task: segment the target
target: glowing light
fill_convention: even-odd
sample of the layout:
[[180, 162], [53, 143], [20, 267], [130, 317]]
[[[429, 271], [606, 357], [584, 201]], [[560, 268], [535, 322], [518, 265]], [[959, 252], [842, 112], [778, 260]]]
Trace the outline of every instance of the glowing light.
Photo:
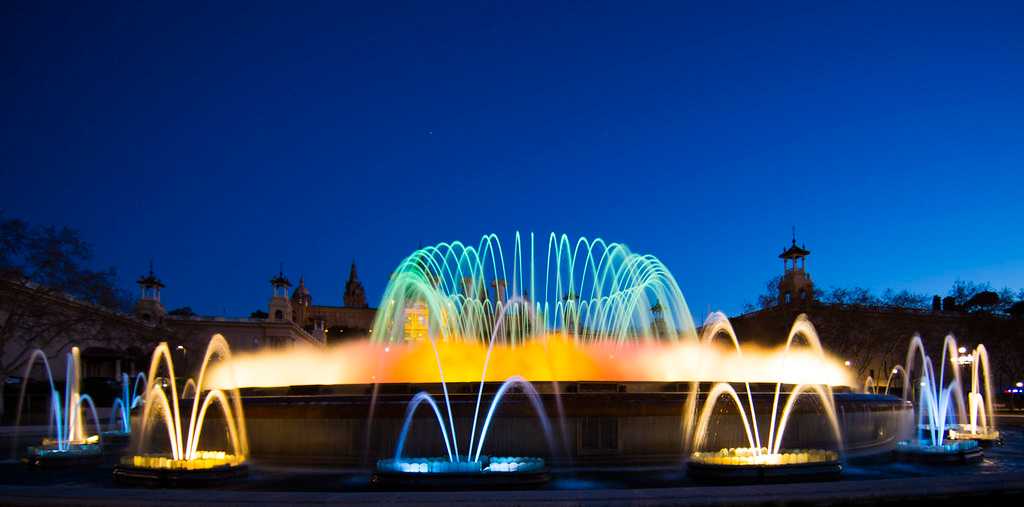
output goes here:
[[683, 295], [669, 270], [655, 256], [636, 254], [621, 244], [583, 238], [573, 242], [566, 236], [549, 235], [546, 251], [538, 251], [533, 234], [526, 239], [517, 233], [511, 248], [505, 248], [496, 235], [485, 235], [475, 247], [456, 241], [418, 249], [400, 263], [394, 272], [381, 301], [388, 301], [375, 317], [373, 340], [384, 342], [431, 339], [442, 342], [452, 340], [518, 344], [559, 333], [575, 341], [626, 342], [652, 339], [669, 341], [694, 340], [697, 333]]
[[1019, 388], [1020, 388], [1024, 387], [1024, 382], [1016, 382], [1015, 386]]
[[197, 451], [191, 459], [176, 459], [158, 455], [142, 455], [124, 456], [120, 459], [122, 464], [140, 468], [186, 470], [205, 470], [217, 467], [234, 466], [242, 465], [245, 461], [244, 457], [226, 453], [222, 451]]
[[848, 367], [851, 366], [851, 362], [849, 360], [845, 360], [847, 361], [844, 361], [844, 365]]
[[[38, 455], [42, 453], [64, 453], [78, 450], [84, 452], [97, 446], [91, 445], [98, 442], [101, 429], [96, 409], [91, 396], [80, 393], [81, 383], [81, 363], [79, 347], [73, 347], [66, 355], [66, 373], [63, 399], [58, 391], [45, 353], [40, 349], [34, 349], [29, 356], [22, 378], [29, 378], [32, 368], [38, 360], [44, 367], [50, 389], [50, 417], [52, 434], [44, 438], [41, 447], [32, 447], [32, 452]], [[16, 420], [16, 426], [20, 424], [20, 420], [27, 382], [23, 382], [18, 405]], [[97, 434], [87, 435], [85, 429], [85, 409], [89, 409], [92, 424]]]
[[837, 452], [828, 450], [810, 449], [797, 449], [771, 453], [765, 448], [758, 449], [746, 447], [725, 449], [715, 452], [695, 452], [691, 454], [691, 461], [702, 464], [715, 465], [764, 466], [773, 466], [814, 463], [825, 463], [837, 461], [839, 457]]
[[961, 354], [965, 354], [967, 350], [966, 347], [962, 346], [961, 346], [957, 349], [960, 355]]
[[[231, 354], [227, 342], [222, 335], [217, 334], [212, 337], [207, 347], [199, 372], [198, 380], [186, 384], [192, 384], [193, 402], [187, 426], [183, 424], [173, 363], [169, 346], [166, 342], [159, 343], [153, 353], [147, 378], [147, 385], [151, 386], [145, 393], [141, 428], [135, 455], [126, 457], [126, 464], [150, 468], [201, 469], [224, 465], [240, 464], [248, 456], [248, 442], [240, 397], [237, 389], [230, 390], [230, 396], [220, 389], [210, 388], [207, 378], [207, 370], [214, 358], [230, 362]], [[232, 452], [199, 450], [198, 448], [208, 408], [214, 404], [218, 405], [224, 415], [223, 419], [232, 448]], [[150, 445], [147, 435], [159, 421], [165, 426], [171, 456], [157, 456], [145, 452], [146, 446]], [[154, 382], [163, 366], [171, 382], [162, 384]], [[165, 385], [170, 385], [170, 398], [165, 391]], [[221, 369], [222, 374], [230, 375], [230, 370]]]
[[[807, 350], [760, 349], [748, 344], [741, 355], [726, 347], [679, 343], [641, 342], [619, 345], [612, 343], [578, 343], [561, 334], [515, 346], [495, 343], [486, 372], [485, 381], [499, 382], [516, 375], [538, 382], [553, 381], [637, 381], [678, 382], [696, 380], [715, 382], [781, 382], [789, 384], [857, 385], [851, 373], [836, 360]], [[238, 352], [229, 359], [211, 366], [208, 382], [213, 388], [269, 387], [387, 383], [433, 383], [438, 381], [437, 363], [430, 342], [409, 342], [384, 345], [364, 339], [323, 347], [301, 346], [285, 349]], [[480, 382], [488, 348], [479, 343], [456, 340], [435, 344], [446, 382]]]

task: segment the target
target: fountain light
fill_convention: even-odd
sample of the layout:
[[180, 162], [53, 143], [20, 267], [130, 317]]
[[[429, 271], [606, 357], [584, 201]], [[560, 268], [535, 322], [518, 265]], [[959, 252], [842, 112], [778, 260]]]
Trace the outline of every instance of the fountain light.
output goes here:
[[[903, 390], [903, 398], [908, 401], [912, 395], [910, 384], [914, 367], [920, 365], [920, 397], [915, 404], [917, 411], [917, 438], [899, 442], [896, 451], [897, 456], [905, 460], [935, 463], [971, 463], [979, 461], [983, 457], [976, 438], [968, 438], [968, 434], [981, 435], [994, 421], [991, 412], [991, 391], [988, 380], [988, 357], [982, 344], [971, 355], [958, 355], [958, 351], [966, 349], [957, 346], [955, 336], [947, 335], [943, 343], [941, 361], [937, 372], [932, 360], [926, 353], [920, 335], [915, 335], [911, 340], [907, 353]], [[968, 410], [964, 397], [959, 365], [972, 364], [972, 394], [969, 398], [971, 409], [971, 419], [966, 423]], [[979, 371], [983, 367], [985, 376], [985, 397], [979, 391]], [[953, 378], [946, 381], [947, 362]], [[961, 424], [949, 423], [951, 416]]]
[[[89, 395], [81, 393], [81, 365], [79, 347], [73, 347], [66, 355], [65, 389], [63, 398], [56, 388], [51, 369], [45, 354], [41, 349], [33, 350], [26, 365], [22, 378], [28, 379], [35, 363], [40, 362], [44, 367], [50, 389], [50, 426], [53, 433], [43, 438], [41, 445], [29, 447], [24, 461], [35, 466], [47, 466], [55, 464], [93, 463], [101, 457], [100, 437], [101, 427], [93, 401]], [[16, 421], [16, 428], [20, 428], [20, 420], [27, 382], [23, 382], [19, 400]], [[96, 434], [87, 434], [85, 428], [87, 408]]]
[[[796, 402], [805, 393], [817, 396], [824, 408], [825, 417], [831, 428], [836, 442], [841, 450], [843, 441], [830, 386], [817, 384], [797, 384], [788, 394], [780, 413], [782, 383], [777, 381], [773, 400], [767, 445], [762, 447], [757, 416], [749, 383], [745, 383], [749, 412], [736, 390], [728, 383], [721, 382], [713, 385], [708, 394], [693, 431], [692, 453], [688, 462], [687, 473], [699, 479], [719, 479], [762, 478], [780, 473], [790, 476], [824, 477], [837, 477], [841, 470], [839, 452], [819, 449], [783, 450], [782, 445], [788, 422]], [[719, 400], [724, 395], [733, 402], [739, 413], [748, 443], [748, 447], [728, 448], [713, 452], [699, 452], [708, 438], [710, 419]], [[783, 354], [788, 354], [796, 338], [802, 338], [813, 352], [824, 358], [824, 352], [814, 327], [805, 315], [800, 315], [791, 327]], [[728, 337], [734, 345], [737, 355], [742, 356], [742, 349], [731, 325], [723, 314], [713, 313], [705, 323], [701, 342], [708, 346], [718, 336]], [[695, 407], [696, 388], [692, 388], [686, 405], [684, 427], [690, 428], [689, 419], [692, 414], [690, 407]], [[756, 476], [748, 475], [756, 469]]]
[[[145, 393], [137, 446], [134, 454], [122, 457], [121, 462], [114, 470], [114, 479], [122, 483], [172, 486], [204, 483], [210, 480], [241, 476], [247, 473], [248, 442], [240, 395], [237, 389], [226, 391], [209, 387], [207, 380], [207, 369], [213, 359], [229, 362], [231, 354], [227, 342], [221, 334], [212, 337], [207, 347], [196, 382], [189, 378], [179, 398], [170, 348], [166, 342], [160, 343], [153, 352], [146, 383], [149, 387]], [[221, 409], [231, 447], [230, 451], [198, 449], [208, 408], [215, 403]], [[159, 454], [148, 450], [149, 442], [148, 436], [157, 422], [165, 426], [170, 454]], [[187, 399], [190, 393], [192, 401], [192, 408], [187, 413], [187, 425], [183, 422], [180, 400]], [[167, 376], [170, 395], [165, 391], [164, 384], [155, 381], [162, 368]]]
[[696, 452], [691, 455], [691, 461], [699, 464], [712, 465], [757, 466], [776, 466], [783, 465], [832, 463], [839, 461], [839, 455], [836, 451], [816, 449], [789, 449], [771, 454], [767, 448], [755, 449], [746, 447], [738, 448], [724, 448], [716, 452]]
[[968, 356], [971, 360], [971, 388], [967, 396], [969, 419], [957, 426], [951, 427], [948, 433], [948, 439], [956, 441], [975, 440], [983, 445], [988, 446], [1001, 442], [1001, 436], [995, 425], [995, 417], [992, 402], [993, 396], [989, 371], [989, 362], [987, 350], [983, 344], [979, 344], [977, 348]]

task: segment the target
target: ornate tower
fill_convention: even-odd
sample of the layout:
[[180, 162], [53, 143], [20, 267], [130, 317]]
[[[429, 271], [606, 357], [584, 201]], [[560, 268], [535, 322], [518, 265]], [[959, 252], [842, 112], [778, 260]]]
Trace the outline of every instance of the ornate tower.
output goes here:
[[312, 298], [310, 293], [304, 284], [304, 277], [300, 276], [300, 280], [298, 285], [292, 295], [293, 320], [301, 326], [304, 326], [312, 305]]
[[293, 312], [292, 305], [288, 298], [288, 290], [291, 286], [290, 282], [283, 274], [283, 264], [277, 275], [270, 280], [273, 289], [273, 293], [268, 305], [269, 320], [283, 321], [286, 320], [292, 320]]
[[358, 278], [354, 260], [351, 265], [349, 277], [345, 285], [345, 290], [343, 300], [345, 306], [352, 308], [367, 308], [368, 306], [366, 301], [365, 290]]
[[786, 305], [797, 304], [802, 305], [809, 304], [813, 299], [813, 283], [810, 276], [806, 271], [806, 258], [810, 253], [803, 245], [797, 246], [795, 239], [795, 228], [794, 230], [791, 246], [783, 251], [778, 257], [784, 261], [784, 273], [779, 283], [779, 305]]
[[160, 290], [166, 286], [154, 274], [152, 261], [151, 261], [148, 275], [144, 276], [138, 278], [137, 283], [141, 289], [140, 297], [135, 306], [134, 311], [136, 315], [144, 320], [151, 321], [159, 321], [166, 315], [166, 311], [160, 300]]

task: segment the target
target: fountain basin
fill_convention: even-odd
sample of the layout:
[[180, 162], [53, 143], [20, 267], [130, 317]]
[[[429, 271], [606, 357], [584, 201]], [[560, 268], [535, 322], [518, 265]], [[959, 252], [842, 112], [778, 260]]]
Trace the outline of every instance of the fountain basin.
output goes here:
[[901, 460], [935, 465], [952, 464], [967, 464], [980, 462], [983, 457], [982, 449], [976, 440], [946, 440], [940, 445], [933, 445], [930, 440], [906, 440], [898, 443], [895, 450], [896, 457]]
[[248, 472], [248, 467], [243, 457], [225, 453], [220, 451], [199, 451], [194, 459], [174, 459], [161, 455], [135, 455], [123, 457], [120, 464], [114, 467], [113, 475], [116, 483], [127, 485], [138, 485], [150, 487], [201, 487], [218, 484], [230, 479], [245, 477]]
[[687, 463], [687, 474], [694, 479], [718, 482], [782, 482], [789, 481], [830, 480], [839, 479], [842, 469], [838, 453], [834, 451], [817, 449], [800, 449], [784, 450], [778, 453], [769, 453], [767, 449], [756, 450], [752, 448], [731, 448], [718, 451], [693, 453]]
[[131, 432], [115, 431], [108, 431], [102, 433], [100, 438], [104, 451], [109, 452], [118, 452], [124, 450], [129, 444], [131, 440]]
[[22, 459], [23, 463], [40, 468], [50, 468], [83, 465], [93, 465], [99, 463], [102, 458], [102, 448], [98, 443], [90, 442], [68, 444], [65, 448], [60, 448], [55, 444], [50, 444], [45, 439], [43, 445], [29, 447], [26, 454]]
[[452, 462], [443, 457], [420, 458], [382, 459], [377, 462], [376, 472], [371, 479], [373, 485], [388, 488], [467, 488], [474, 489], [498, 487], [529, 487], [546, 483], [550, 478], [544, 460], [536, 457], [482, 457], [477, 461]]
[[991, 447], [995, 445], [1001, 445], [1002, 441], [1001, 435], [998, 431], [977, 429], [969, 427], [969, 425], [962, 425], [958, 428], [952, 428], [948, 431], [947, 440], [961, 441], [974, 440], [982, 447]]

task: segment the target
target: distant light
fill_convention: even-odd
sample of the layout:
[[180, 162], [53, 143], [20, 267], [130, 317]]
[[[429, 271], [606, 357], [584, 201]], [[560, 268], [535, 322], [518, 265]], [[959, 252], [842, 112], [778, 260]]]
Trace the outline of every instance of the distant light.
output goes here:
[[390, 347], [388, 345], [384, 350], [385, 352], [389, 352], [390, 351]]
[[851, 366], [851, 362], [848, 360], [847, 359], [844, 363], [844, 365], [848, 367]]
[[966, 347], [962, 346], [958, 348], [958, 352], [961, 354], [965, 354], [967, 350]]
[[896, 374], [898, 373], [898, 369], [894, 368], [892, 371], [892, 374]]
[[1024, 388], [1024, 382], [1018, 382], [1015, 384], [1017, 388]]
[[175, 348], [179, 351], [185, 351], [185, 347], [181, 345], [179, 345]]

